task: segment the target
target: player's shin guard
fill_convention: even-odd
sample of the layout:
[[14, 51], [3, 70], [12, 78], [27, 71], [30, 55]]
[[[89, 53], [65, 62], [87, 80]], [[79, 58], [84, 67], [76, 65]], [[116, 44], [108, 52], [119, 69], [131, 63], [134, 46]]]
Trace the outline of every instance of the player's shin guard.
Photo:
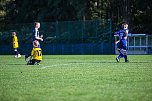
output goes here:
[[128, 59], [126, 49], [124, 52], [124, 56], [125, 62], [128, 62]]
[[129, 62], [128, 61], [127, 55], [124, 55], [125, 61], [125, 62]]

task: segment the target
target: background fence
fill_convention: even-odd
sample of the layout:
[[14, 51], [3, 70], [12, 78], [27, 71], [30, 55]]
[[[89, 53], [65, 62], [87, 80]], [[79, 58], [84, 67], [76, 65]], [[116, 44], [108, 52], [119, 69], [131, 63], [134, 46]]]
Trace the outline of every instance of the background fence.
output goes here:
[[[41, 24], [40, 33], [44, 35], [44, 41], [40, 43], [43, 51], [43, 54], [114, 54], [115, 50], [113, 42], [111, 19], [106, 19], [108, 20], [103, 19], [103, 20], [75, 21], [54, 22], [41, 22]], [[32, 23], [28, 24], [20, 24], [6, 25], [8, 26], [1, 25], [0, 40], [0, 54], [13, 54], [12, 41], [11, 31], [16, 31], [19, 39], [19, 50], [22, 54], [26, 54], [30, 52], [32, 48], [32, 38], [31, 40], [32, 34], [32, 28], [33, 30], [35, 24]]]
[[[152, 35], [144, 34], [133, 34], [129, 33], [128, 38], [127, 42], [128, 40], [128, 52], [126, 53], [131, 54], [152, 54]], [[115, 49], [116, 54], [119, 54], [117, 50], [117, 46], [116, 44]], [[115, 40], [119, 40], [116, 38], [115, 36]]]

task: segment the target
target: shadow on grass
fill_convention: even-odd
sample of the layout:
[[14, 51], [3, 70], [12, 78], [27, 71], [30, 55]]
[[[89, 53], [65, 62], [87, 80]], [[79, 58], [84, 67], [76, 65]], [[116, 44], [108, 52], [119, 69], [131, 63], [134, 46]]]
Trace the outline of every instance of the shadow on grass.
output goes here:
[[122, 62], [124, 61], [120, 62], [112, 62], [102, 61], [100, 62], [69, 62], [67, 63], [80, 64], [84, 64], [82, 63], [87, 64], [91, 64], [92, 63], [96, 64], [109, 63], [119, 63], [117, 64], [121, 63], [130, 64], [131, 63], [132, 64], [136, 63], [134, 64], [139, 63], [152, 63], [152, 62], [130, 62], [132, 61], [128, 62]]

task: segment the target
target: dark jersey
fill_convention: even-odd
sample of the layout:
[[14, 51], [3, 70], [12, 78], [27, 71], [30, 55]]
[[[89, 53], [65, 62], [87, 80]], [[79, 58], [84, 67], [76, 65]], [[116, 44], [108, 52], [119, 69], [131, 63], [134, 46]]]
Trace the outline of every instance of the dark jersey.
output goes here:
[[36, 29], [32, 30], [32, 41], [37, 40], [36, 37], [39, 37], [39, 30], [35, 28]]
[[119, 36], [119, 39], [122, 40], [126, 40], [128, 35], [125, 33], [128, 33], [128, 29], [122, 29], [120, 30], [116, 32], [115, 31], [115, 35]]
[[128, 30], [129, 29], [122, 29], [114, 33], [117, 37], [118, 35], [120, 40], [119, 44], [119, 48], [122, 49], [127, 50], [127, 40], [128, 34], [127, 36]]

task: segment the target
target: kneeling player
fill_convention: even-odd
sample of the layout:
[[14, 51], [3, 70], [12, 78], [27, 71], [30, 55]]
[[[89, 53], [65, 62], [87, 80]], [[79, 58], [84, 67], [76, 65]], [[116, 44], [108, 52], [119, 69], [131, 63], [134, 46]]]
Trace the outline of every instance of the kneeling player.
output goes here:
[[26, 57], [25, 60], [27, 61], [27, 65], [39, 65], [39, 64], [42, 59], [42, 51], [40, 47], [39, 48], [39, 44], [37, 40], [36, 39], [33, 43], [34, 49], [33, 47], [32, 51], [29, 61], [28, 58], [30, 56], [24, 56]]

